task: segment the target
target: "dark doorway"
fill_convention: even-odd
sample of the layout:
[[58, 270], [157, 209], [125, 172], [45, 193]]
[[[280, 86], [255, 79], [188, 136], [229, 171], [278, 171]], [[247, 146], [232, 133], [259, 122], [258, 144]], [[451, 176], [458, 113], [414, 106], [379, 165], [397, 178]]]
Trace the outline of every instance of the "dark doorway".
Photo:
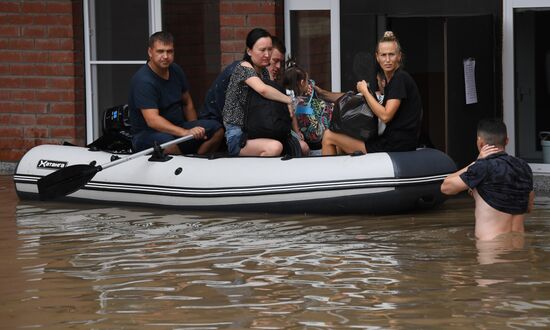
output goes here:
[[[446, 44], [447, 50], [447, 108], [448, 152], [460, 166], [465, 166], [477, 157], [478, 151], [475, 144], [478, 121], [483, 118], [489, 118], [497, 116], [495, 97], [495, 37], [493, 17], [489, 15], [483, 16], [459, 17], [448, 18], [446, 29], [447, 40]], [[465, 60], [475, 61], [475, 81], [477, 102], [470, 104], [466, 103], [465, 82]]]
[[[495, 47], [493, 21], [491, 14], [483, 16], [447, 17], [389, 17], [387, 26], [397, 34], [405, 54], [405, 68], [417, 82], [422, 97], [424, 112], [422, 124], [421, 143], [445, 151], [454, 159], [458, 166], [465, 166], [478, 156], [475, 145], [477, 121], [482, 118], [496, 116], [495, 87], [495, 60]], [[464, 60], [475, 61], [475, 73], [473, 80], [476, 86], [475, 93], [478, 101], [468, 104], [465, 91], [467, 86], [465, 82]]]
[[388, 23], [389, 28], [398, 36], [404, 53], [404, 67], [416, 81], [422, 98], [423, 106], [423, 114], [420, 144], [446, 151], [447, 149], [446, 131], [445, 72], [444, 39], [444, 18], [432, 18], [389, 18]]

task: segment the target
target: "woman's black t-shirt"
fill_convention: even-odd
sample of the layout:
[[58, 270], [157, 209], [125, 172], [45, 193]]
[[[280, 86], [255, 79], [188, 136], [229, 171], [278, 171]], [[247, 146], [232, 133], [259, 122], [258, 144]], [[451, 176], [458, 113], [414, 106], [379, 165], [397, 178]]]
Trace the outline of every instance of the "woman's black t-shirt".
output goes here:
[[387, 101], [391, 99], [399, 99], [401, 103], [393, 118], [388, 122], [382, 135], [366, 142], [367, 152], [394, 151], [407, 151], [416, 149], [422, 113], [422, 107], [421, 98], [416, 84], [413, 78], [404, 70], [398, 68], [395, 72], [392, 78], [387, 84], [384, 90], [384, 100], [383, 105], [385, 106]]

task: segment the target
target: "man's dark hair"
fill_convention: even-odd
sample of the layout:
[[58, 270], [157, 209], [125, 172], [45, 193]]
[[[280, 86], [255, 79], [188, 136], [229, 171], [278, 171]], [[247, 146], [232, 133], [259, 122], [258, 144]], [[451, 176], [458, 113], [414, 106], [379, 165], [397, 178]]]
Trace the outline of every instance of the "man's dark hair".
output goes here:
[[151, 48], [153, 47], [155, 42], [159, 41], [163, 44], [174, 44], [174, 39], [173, 35], [169, 32], [165, 31], [158, 31], [160, 32], [156, 32], [150, 36], [149, 41], [149, 47]]
[[280, 52], [285, 56], [286, 52], [286, 48], [282, 40], [275, 36], [271, 36], [272, 42], [272, 46]]
[[477, 130], [477, 134], [488, 144], [498, 146], [505, 146], [507, 137], [507, 130], [506, 126], [502, 120], [498, 119], [482, 119], [478, 124]]

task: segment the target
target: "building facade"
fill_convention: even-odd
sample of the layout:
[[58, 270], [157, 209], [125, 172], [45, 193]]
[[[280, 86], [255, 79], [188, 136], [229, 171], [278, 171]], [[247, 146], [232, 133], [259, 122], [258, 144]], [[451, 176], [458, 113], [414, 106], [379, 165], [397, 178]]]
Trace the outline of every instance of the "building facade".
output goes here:
[[246, 34], [251, 28], [259, 26], [284, 39], [290, 54], [309, 71], [319, 85], [332, 90], [349, 90], [372, 69], [374, 48], [378, 37], [386, 30], [393, 30], [399, 38], [406, 56], [405, 67], [415, 78], [421, 91], [424, 107], [422, 142], [446, 152], [461, 166], [475, 157], [475, 125], [480, 118], [498, 116], [507, 122], [511, 139], [509, 151], [535, 164], [543, 163], [539, 132], [550, 131], [550, 47], [543, 39], [550, 23], [550, 0], [500, 0], [474, 1], [428, 0], [420, 2], [401, 0], [153, 0], [7, 0], [0, 3], [0, 162], [15, 163], [30, 148], [38, 144], [67, 142], [79, 145], [89, 143], [100, 135], [103, 111], [112, 106], [127, 103], [129, 77], [146, 61], [147, 38], [152, 32], [164, 29], [173, 33], [176, 39], [176, 60], [185, 70], [189, 78], [194, 101], [199, 107], [210, 84], [225, 65], [242, 56]]

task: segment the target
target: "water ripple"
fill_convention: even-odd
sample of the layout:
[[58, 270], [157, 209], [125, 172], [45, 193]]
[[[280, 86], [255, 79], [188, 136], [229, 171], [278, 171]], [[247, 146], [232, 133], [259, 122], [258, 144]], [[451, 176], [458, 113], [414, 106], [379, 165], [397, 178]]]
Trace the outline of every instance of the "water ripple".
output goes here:
[[[162, 328], [203, 329], [236, 328], [278, 329], [291, 328], [360, 328], [364, 329], [407, 328], [440, 328], [451, 323], [463, 328], [473, 328], [473, 319], [507, 319], [499, 323], [512, 327], [550, 325], [547, 315], [550, 304], [549, 292], [545, 289], [550, 270], [537, 260], [549, 260], [547, 223], [539, 219], [527, 246], [521, 249], [502, 249], [487, 264], [478, 261], [486, 257], [477, 248], [471, 235], [472, 223], [464, 223], [464, 215], [453, 209], [425, 215], [375, 217], [359, 216], [324, 217], [320, 216], [185, 214], [157, 210], [112, 208], [45, 209], [32, 205], [17, 208], [18, 257], [26, 262], [23, 272], [26, 280], [36, 284], [20, 301], [39, 301], [45, 296], [66, 293], [94, 303], [89, 307], [93, 312], [86, 322], [97, 325], [109, 319], [106, 328], [132, 327], [131, 323]], [[536, 294], [527, 294], [532, 287], [542, 289]], [[526, 276], [524, 270], [527, 266], [535, 271]], [[545, 213], [538, 218], [549, 219]]]

